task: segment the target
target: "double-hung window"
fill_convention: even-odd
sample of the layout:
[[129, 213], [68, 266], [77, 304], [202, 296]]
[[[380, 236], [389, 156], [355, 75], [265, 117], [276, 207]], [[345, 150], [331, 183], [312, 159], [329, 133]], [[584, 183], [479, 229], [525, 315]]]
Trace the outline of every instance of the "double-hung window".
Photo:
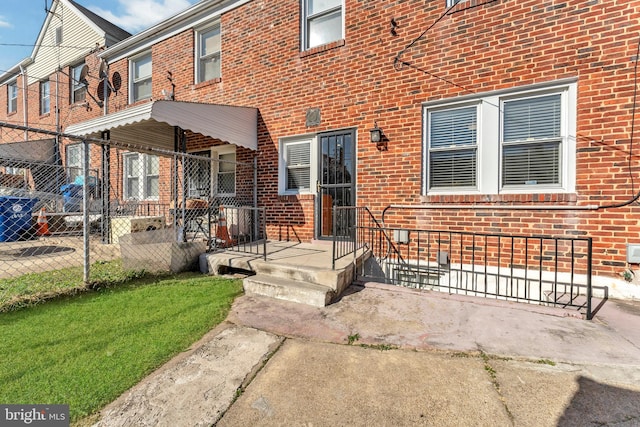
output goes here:
[[575, 145], [576, 125], [576, 84], [573, 80], [566, 83], [547, 84], [462, 97], [458, 99], [424, 104], [424, 193], [432, 194], [566, 193], [575, 191], [576, 149]]
[[72, 183], [75, 182], [76, 177], [83, 175], [84, 147], [80, 142], [79, 144], [75, 144], [67, 145], [66, 150], [66, 163], [68, 178], [68, 182]]
[[124, 169], [124, 195], [126, 199], [146, 200], [159, 198], [159, 157], [154, 155], [135, 153], [127, 153], [123, 155]]
[[134, 102], [150, 98], [152, 94], [152, 59], [151, 52], [131, 60], [130, 65], [130, 73], [131, 77], [130, 88], [131, 90], [130, 99]]
[[302, 12], [303, 20], [302, 24], [303, 30], [303, 42], [305, 50], [339, 40], [344, 39], [344, 5], [343, 0], [302, 0], [303, 14]]
[[7, 94], [7, 113], [13, 113], [17, 112], [17, 108], [18, 90], [17, 82], [15, 81], [8, 84], [7, 89], [8, 93]]
[[283, 176], [281, 178], [282, 185], [281, 192], [286, 193], [294, 193], [307, 192], [311, 190], [311, 155], [312, 139], [307, 138], [282, 142], [281, 147], [281, 172]]
[[219, 195], [228, 196], [234, 196], [236, 192], [236, 154], [234, 150], [233, 152], [219, 153], [218, 158], [217, 185], [217, 190]]
[[42, 115], [50, 113], [50, 83], [48, 80], [40, 82], [39, 86], [40, 92], [40, 114]]
[[198, 32], [198, 45], [197, 50], [198, 54], [197, 63], [198, 68], [197, 73], [197, 80], [199, 83], [221, 77], [221, 65], [220, 61], [221, 51], [221, 41], [220, 24], [214, 26]]
[[501, 144], [502, 166], [502, 187], [545, 186], [561, 186], [561, 153], [563, 141], [562, 116], [562, 95], [557, 93], [542, 96], [504, 101], [502, 105], [502, 133]]
[[475, 189], [477, 182], [477, 125], [478, 109], [476, 105], [464, 107], [430, 111], [428, 119], [429, 127], [428, 137], [429, 141], [429, 181], [431, 189], [446, 188], [460, 188]]
[[72, 68], [71, 71], [71, 100], [70, 100], [72, 104], [77, 103], [84, 102], [86, 98], [86, 94], [87, 88], [85, 84], [81, 80], [81, 76], [82, 70], [85, 64], [81, 64]]

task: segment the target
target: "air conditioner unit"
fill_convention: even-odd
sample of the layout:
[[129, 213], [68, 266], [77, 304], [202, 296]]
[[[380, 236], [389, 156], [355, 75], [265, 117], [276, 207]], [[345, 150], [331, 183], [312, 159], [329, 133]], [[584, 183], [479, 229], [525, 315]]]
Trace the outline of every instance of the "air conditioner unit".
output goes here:
[[127, 234], [145, 231], [157, 230], [160, 229], [165, 228], [166, 221], [164, 216], [125, 216], [121, 217], [114, 217], [110, 219], [110, 227], [111, 243], [118, 243], [119, 237]]

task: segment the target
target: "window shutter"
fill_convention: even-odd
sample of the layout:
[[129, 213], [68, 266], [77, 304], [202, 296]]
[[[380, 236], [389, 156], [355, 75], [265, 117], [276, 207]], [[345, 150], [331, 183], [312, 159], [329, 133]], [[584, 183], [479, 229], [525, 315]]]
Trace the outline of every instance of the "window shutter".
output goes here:
[[475, 187], [477, 173], [477, 107], [464, 108], [431, 112], [429, 124], [430, 157], [429, 166], [429, 178], [430, 188], [465, 187]]

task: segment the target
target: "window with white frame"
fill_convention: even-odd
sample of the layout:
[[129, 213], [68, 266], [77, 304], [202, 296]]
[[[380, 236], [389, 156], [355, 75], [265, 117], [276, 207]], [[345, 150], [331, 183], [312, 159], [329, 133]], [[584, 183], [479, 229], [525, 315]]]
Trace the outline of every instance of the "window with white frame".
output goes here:
[[236, 154], [234, 150], [233, 152], [223, 152], [218, 154], [217, 189], [219, 195], [233, 196], [236, 192]]
[[280, 192], [292, 194], [311, 191], [312, 173], [311, 163], [312, 161], [312, 138], [303, 138], [301, 139], [294, 139], [281, 142], [280, 159]]
[[130, 73], [131, 77], [130, 86], [130, 99], [134, 102], [150, 98], [152, 94], [152, 58], [151, 53], [149, 53], [130, 60]]
[[41, 115], [50, 113], [50, 83], [47, 79], [47, 81], [41, 81], [39, 85], [40, 91], [40, 113]]
[[303, 23], [302, 21], [303, 44], [305, 50], [318, 46], [342, 39], [344, 38], [344, 5], [343, 0], [302, 0], [302, 7], [303, 11], [302, 15]]
[[73, 183], [77, 177], [83, 175], [84, 144], [80, 143], [78, 144], [72, 144], [66, 146], [66, 158], [65, 162], [67, 168], [68, 182]]
[[77, 66], [71, 68], [71, 97], [70, 101], [72, 104], [77, 103], [84, 102], [86, 99], [86, 94], [87, 88], [85, 84], [81, 80], [81, 76], [82, 70], [85, 64], [81, 64]]
[[13, 81], [7, 85], [7, 113], [13, 113], [17, 112], [18, 89], [17, 82]]
[[446, 6], [449, 7], [450, 7], [458, 3], [460, 3], [465, 1], [467, 0], [446, 0]]
[[139, 153], [127, 153], [123, 154], [124, 172], [124, 199], [130, 199], [141, 200], [158, 199], [159, 195], [159, 156]]
[[216, 25], [198, 32], [197, 61], [197, 82], [204, 82], [221, 76], [221, 65], [220, 61], [221, 51], [221, 39], [220, 24]]
[[429, 103], [424, 106], [424, 134], [425, 158], [424, 171], [425, 193], [476, 194], [563, 192], [575, 192], [576, 83], [572, 82], [565, 84], [538, 86], [523, 89], [499, 91], [476, 96], [463, 97], [457, 102]]

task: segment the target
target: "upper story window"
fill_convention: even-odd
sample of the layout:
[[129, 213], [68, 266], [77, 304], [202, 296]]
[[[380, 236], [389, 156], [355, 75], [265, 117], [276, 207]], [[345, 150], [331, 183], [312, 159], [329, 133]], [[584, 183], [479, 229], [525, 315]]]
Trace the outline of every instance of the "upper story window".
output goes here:
[[302, 26], [304, 50], [329, 43], [335, 41], [343, 39], [344, 17], [344, 9], [343, 0], [302, 0], [303, 13], [302, 14], [303, 19]]
[[50, 83], [48, 80], [40, 82], [40, 113], [41, 115], [50, 113]]
[[575, 191], [576, 84], [571, 83], [560, 86], [495, 92], [443, 104], [431, 103], [424, 108], [425, 162], [424, 167], [425, 193], [433, 194], [559, 193]]
[[72, 82], [71, 87], [72, 88], [70, 101], [72, 104], [77, 103], [84, 102], [86, 98], [86, 93], [87, 89], [85, 84], [81, 80], [81, 73], [83, 68], [85, 64], [84, 63], [71, 68], [71, 77]]
[[221, 65], [220, 61], [221, 51], [221, 41], [220, 24], [214, 26], [198, 32], [197, 62], [197, 83], [221, 77]]
[[18, 89], [17, 82], [15, 81], [8, 84], [7, 89], [7, 113], [13, 113], [17, 112]]
[[466, 1], [467, 0], [446, 0], [446, 6], [449, 7], [450, 7], [456, 4]]
[[130, 86], [130, 99], [134, 102], [150, 98], [152, 94], [152, 61], [151, 52], [131, 60], [130, 65], [130, 73], [131, 77]]

